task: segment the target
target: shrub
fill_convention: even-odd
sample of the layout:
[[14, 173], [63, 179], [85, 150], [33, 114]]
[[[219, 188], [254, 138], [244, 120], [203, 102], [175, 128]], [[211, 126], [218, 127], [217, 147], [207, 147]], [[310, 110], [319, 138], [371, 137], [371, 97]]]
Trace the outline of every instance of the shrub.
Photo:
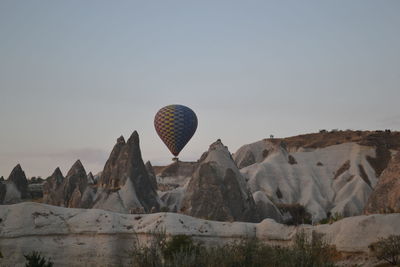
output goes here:
[[334, 266], [332, 260], [332, 256], [334, 249], [329, 246], [323, 239], [323, 236], [313, 231], [311, 236], [309, 237], [303, 232], [298, 233], [295, 238], [294, 244], [291, 250], [292, 257], [289, 258], [292, 260], [292, 266]]
[[331, 215], [329, 211], [328, 214], [327, 218], [323, 219], [318, 223], [323, 224], [331, 224], [344, 218], [344, 216], [337, 212], [334, 213], [334, 215]]
[[162, 208], [161, 206], [160, 212], [169, 212], [169, 208], [165, 206], [163, 206]]
[[166, 238], [165, 230], [162, 230], [151, 233], [150, 243], [145, 245], [140, 244], [137, 235], [134, 241], [133, 246], [131, 254], [133, 266], [142, 267], [157, 267], [162, 266], [162, 252], [165, 246], [165, 242]]
[[386, 238], [382, 238], [377, 242], [370, 245], [370, 248], [374, 253], [378, 260], [383, 260], [393, 265], [396, 265], [400, 263], [399, 259], [400, 255], [400, 236], [398, 235], [392, 235]]
[[186, 235], [177, 235], [170, 238], [172, 239], [167, 242], [166, 242], [165, 246], [163, 249], [163, 255], [165, 259], [170, 260], [177, 254], [185, 253], [186, 254], [192, 254], [197, 252], [197, 245], [195, 245], [191, 237]]
[[42, 257], [39, 252], [34, 251], [29, 254], [24, 256], [27, 261], [25, 265], [25, 267], [52, 267], [53, 265], [53, 264], [50, 260], [45, 257]]
[[332, 250], [323, 240], [322, 236], [314, 233], [309, 238], [303, 231], [296, 235], [293, 246], [285, 247], [267, 245], [255, 238], [247, 238], [220, 246], [213, 246], [207, 247], [200, 244], [196, 244], [191, 237], [183, 235], [176, 236], [167, 241], [165, 233], [154, 237], [148, 247], [136, 247], [134, 253], [133, 266], [138, 267], [235, 267], [267, 267], [271, 266], [278, 267], [311, 267], [315, 266], [328, 267], [334, 266], [332, 259]]

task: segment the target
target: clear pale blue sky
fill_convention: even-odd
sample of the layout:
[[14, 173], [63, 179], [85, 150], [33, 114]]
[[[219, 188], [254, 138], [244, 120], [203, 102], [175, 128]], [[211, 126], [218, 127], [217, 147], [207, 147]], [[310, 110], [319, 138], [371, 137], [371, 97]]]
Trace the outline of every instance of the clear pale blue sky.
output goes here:
[[370, 129], [400, 129], [400, 0], [277, 1], [58, 1], [46, 0], [36, 1], [0, 0], [0, 175], [8, 176], [11, 170], [19, 162], [29, 176], [39, 175], [47, 177], [59, 165], [64, 173], [79, 157], [88, 171], [99, 172], [117, 139], [122, 133], [127, 139], [134, 129], [140, 133], [143, 157], [154, 164], [169, 163], [171, 156], [154, 131], [153, 118], [158, 109], [168, 104], [176, 103], [188, 105], [198, 114], [199, 129], [180, 156], [182, 160], [195, 160], [219, 137], [233, 152], [241, 146], [273, 134], [277, 136], [287, 136], [333, 128]]

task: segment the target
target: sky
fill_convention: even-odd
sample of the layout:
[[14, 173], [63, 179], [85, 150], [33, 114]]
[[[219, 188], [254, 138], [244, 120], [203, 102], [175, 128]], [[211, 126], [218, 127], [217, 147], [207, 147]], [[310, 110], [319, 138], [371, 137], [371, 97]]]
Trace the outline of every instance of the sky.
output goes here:
[[313, 132], [323, 129], [400, 129], [400, 0], [274, 1], [105, 1], [97, 0], [42, 1], [0, 0], [0, 176], [8, 176], [14, 166], [20, 163], [27, 176], [49, 176], [58, 165], [65, 174], [77, 159], [81, 160], [87, 171], [100, 172], [118, 137], [122, 135], [127, 139], [135, 129], [139, 133], [143, 158], [155, 164], [170, 164], [172, 156], [156, 134], [153, 123], [154, 116], [160, 108], [169, 104], [183, 104], [193, 109], [197, 114], [199, 125], [196, 134], [180, 154], [180, 160], [197, 160], [210, 144], [219, 138], [233, 153], [241, 146], [269, 136], [284, 137]]

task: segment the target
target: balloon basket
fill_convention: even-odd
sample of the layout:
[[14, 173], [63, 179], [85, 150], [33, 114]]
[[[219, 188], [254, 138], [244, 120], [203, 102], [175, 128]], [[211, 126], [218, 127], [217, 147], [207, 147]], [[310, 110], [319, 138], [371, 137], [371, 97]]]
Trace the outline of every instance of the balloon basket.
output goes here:
[[179, 161], [179, 158], [178, 157], [174, 157], [173, 159], [172, 157], [172, 161], [177, 162]]

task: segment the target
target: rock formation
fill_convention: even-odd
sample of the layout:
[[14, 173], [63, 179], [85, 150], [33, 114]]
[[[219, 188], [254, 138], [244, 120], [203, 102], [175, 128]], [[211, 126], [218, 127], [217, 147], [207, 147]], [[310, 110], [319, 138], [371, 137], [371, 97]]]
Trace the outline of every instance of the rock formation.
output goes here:
[[4, 184], [1, 180], [0, 183], [0, 204], [3, 204], [5, 199], [6, 193], [6, 187], [5, 182]]
[[67, 174], [64, 181], [64, 207], [80, 207], [79, 203], [86, 188], [88, 184], [87, 175], [85, 170], [80, 160], [77, 160], [73, 165]]
[[[139, 135], [135, 130], [126, 143], [122, 135], [118, 140], [111, 153], [109, 158], [106, 163], [98, 184], [104, 188], [117, 191], [127, 184], [128, 185], [124, 188], [128, 190], [133, 189], [133, 193], [145, 211], [149, 212], [153, 207], [158, 211], [160, 207], [159, 199], [154, 186], [154, 182], [149, 174], [143, 161], [139, 144]], [[126, 184], [129, 179], [130, 183]]]
[[365, 207], [365, 214], [380, 213], [387, 213], [400, 212], [400, 153], [397, 153], [392, 159], [389, 164], [387, 168], [383, 171], [380, 177], [378, 182], [369, 198], [367, 203]]
[[206, 218], [211, 220], [226, 221], [242, 221], [255, 222], [260, 220], [256, 210], [256, 206], [252, 195], [248, 189], [245, 181], [235, 164], [228, 149], [219, 140], [210, 146], [208, 152], [204, 156], [189, 183], [182, 202], [181, 208], [181, 212], [195, 217]]
[[156, 175], [154, 171], [153, 167], [150, 161], [147, 161], [145, 165], [148, 175], [149, 173], [149, 178], [154, 189], [157, 190], [157, 182]]
[[8, 179], [8, 181], [13, 182], [16, 187], [21, 194], [21, 199], [26, 199], [30, 198], [30, 196], [28, 188], [28, 182], [24, 172], [21, 167], [19, 163], [12, 171]]
[[56, 168], [52, 175], [48, 178], [47, 178], [45, 183], [43, 185], [43, 203], [60, 206], [64, 206], [64, 188], [60, 185], [63, 184], [64, 177], [61, 172], [60, 168]]
[[100, 178], [102, 174], [102, 172], [98, 172], [100, 173], [95, 174], [93, 177], [94, 184], [97, 184], [100, 179]]
[[[344, 143], [314, 148], [318, 144], [300, 135], [299, 140], [306, 139], [312, 147], [300, 147], [301, 141], [274, 140], [266, 139], [241, 147], [233, 156], [238, 166], [246, 166], [239, 170], [247, 181], [252, 193], [263, 192], [274, 204], [299, 204], [305, 207], [312, 216], [313, 222], [317, 222], [326, 217], [328, 213], [335, 214], [337, 213], [347, 217], [362, 214], [366, 202], [378, 180], [375, 168], [371, 166], [369, 158], [377, 158], [375, 146], [362, 146], [353, 142]], [[289, 156], [293, 157], [292, 163], [296, 162], [296, 164], [288, 164]], [[335, 143], [334, 138], [330, 136], [329, 142]]]
[[43, 183], [38, 183], [34, 182], [36, 183], [29, 183], [28, 187], [30, 195], [32, 200], [41, 201], [43, 197]]
[[127, 177], [127, 169], [126, 165], [128, 164], [127, 146], [124, 138], [125, 137], [121, 136], [117, 139], [117, 143], [114, 147], [105, 165], [100, 178], [98, 182], [100, 186], [111, 188], [116, 188], [123, 184]]
[[[192, 177], [198, 165], [198, 162], [190, 162], [176, 161], [166, 166], [156, 166], [153, 168], [158, 178], [158, 182], [157, 186], [159, 191], [165, 192], [169, 191], [175, 195], [176, 192], [173, 192], [175, 189], [184, 187]], [[170, 198], [164, 194], [163, 193], [163, 197]]]
[[172, 177], [176, 178], [181, 177], [192, 177], [193, 174], [197, 168], [198, 164], [197, 162], [190, 162], [176, 161], [164, 167], [157, 167], [157, 169], [156, 173], [159, 177], [163, 178]]
[[253, 194], [253, 197], [256, 205], [258, 214], [259, 214], [260, 218], [264, 219], [265, 218], [271, 218], [275, 220], [277, 222], [283, 222], [283, 217], [281, 212], [276, 206], [263, 192], [259, 191], [258, 191]]
[[132, 266], [132, 255], [126, 252], [132, 252], [132, 245], [135, 241], [146, 242], [153, 235], [164, 229], [167, 236], [183, 235], [195, 236], [196, 240], [206, 245], [223, 245], [230, 241], [239, 241], [245, 238], [251, 238], [255, 237], [269, 245], [287, 246], [291, 244], [298, 233], [304, 232], [308, 237], [313, 234], [323, 235], [327, 243], [335, 248], [334, 255], [338, 266], [386, 266], [379, 262], [370, 251], [369, 246], [381, 238], [385, 238], [391, 235], [400, 235], [400, 214], [379, 214], [347, 218], [334, 223], [314, 226], [309, 225], [289, 226], [277, 223], [273, 220], [267, 219], [257, 224], [238, 222], [228, 223], [203, 220], [180, 214], [164, 213], [137, 215], [122, 214], [101, 210], [70, 209], [34, 203], [21, 203], [14, 205], [8, 205], [0, 207], [0, 241], [3, 258], [0, 258], [0, 266], [23, 266], [26, 262], [24, 256], [33, 251], [40, 251], [42, 256], [50, 257], [55, 266], [128, 266]]
[[161, 191], [160, 194], [160, 199], [161, 199], [164, 206], [164, 210], [166, 211], [173, 212], [179, 212], [180, 208], [181, 208], [181, 204], [184, 194], [186, 190], [186, 187], [179, 187], [166, 191]]
[[87, 176], [87, 180], [88, 184], [91, 184], [92, 185], [96, 183], [94, 179], [94, 177], [92, 173], [93, 172], [89, 172]]
[[122, 136], [118, 139], [105, 165], [103, 172], [93, 177], [92, 173], [87, 174], [82, 164], [79, 160], [73, 165], [65, 178], [62, 177], [61, 171], [57, 168], [51, 177], [48, 178], [44, 186], [44, 203], [68, 207], [81, 208], [97, 208], [120, 212], [130, 212], [133, 210], [150, 212], [152, 210], [159, 210], [160, 206], [160, 201], [156, 192], [156, 178], [150, 164], [147, 169], [143, 161], [139, 145], [139, 137], [136, 130], [126, 142]]
[[[127, 142], [122, 136], [118, 139], [102, 172], [95, 175], [87, 174], [80, 162], [76, 162], [65, 179], [58, 168], [43, 186], [44, 195], [42, 199], [44, 203], [69, 207], [90, 208], [97, 208], [120, 212], [132, 213], [158, 211], [161, 207], [195, 216], [220, 220], [241, 220], [252, 221], [249, 210], [256, 210], [253, 215], [259, 218], [273, 218], [278, 221], [287, 216], [276, 208], [281, 205], [301, 205], [312, 215], [312, 222], [318, 222], [329, 214], [339, 214], [346, 217], [357, 215], [363, 212], [378, 212], [375, 208], [371, 211], [365, 206], [378, 181], [378, 176], [381, 172], [381, 182], [371, 197], [382, 198], [384, 194], [378, 193], [385, 188], [390, 188], [391, 192], [385, 195], [390, 198], [396, 190], [395, 178], [388, 185], [384, 185], [391, 168], [385, 169], [393, 153], [400, 149], [400, 133], [375, 131], [376, 132], [326, 131], [322, 133], [303, 135], [281, 139], [266, 139], [243, 146], [233, 155], [234, 163], [230, 154], [220, 141], [212, 145], [209, 151], [204, 153], [197, 162], [175, 162], [167, 166], [152, 166], [150, 162], [143, 163], [137, 131], [133, 133]], [[9, 179], [0, 183], [0, 203], [7, 204], [20, 202], [22, 196], [26, 199], [31, 197], [34, 189], [39, 193], [40, 186], [29, 184], [26, 191], [26, 178], [20, 166], [16, 166]], [[379, 204], [379, 212], [390, 212], [399, 210], [393, 201], [378, 200], [379, 203], [391, 203], [386, 207]], [[250, 188], [251, 194], [246, 193], [246, 185]], [[241, 205], [244, 212], [238, 212]], [[35, 197], [40, 200], [40, 193]], [[233, 195], [226, 192], [233, 191]]]
[[271, 151], [277, 148], [276, 147], [276, 146], [270, 142], [266, 140], [262, 140], [257, 142], [249, 144], [243, 146], [236, 152], [233, 155], [236, 163], [239, 168], [240, 169], [251, 165], [257, 163], [261, 162], [266, 158], [267, 158]]
[[56, 205], [75, 208], [77, 207], [81, 207], [80, 202], [83, 194], [88, 184], [86, 172], [80, 160], [77, 160], [73, 165], [67, 174], [68, 175], [64, 178], [59, 168], [58, 168], [53, 172], [52, 176], [47, 179], [43, 186], [43, 202], [47, 204]]

